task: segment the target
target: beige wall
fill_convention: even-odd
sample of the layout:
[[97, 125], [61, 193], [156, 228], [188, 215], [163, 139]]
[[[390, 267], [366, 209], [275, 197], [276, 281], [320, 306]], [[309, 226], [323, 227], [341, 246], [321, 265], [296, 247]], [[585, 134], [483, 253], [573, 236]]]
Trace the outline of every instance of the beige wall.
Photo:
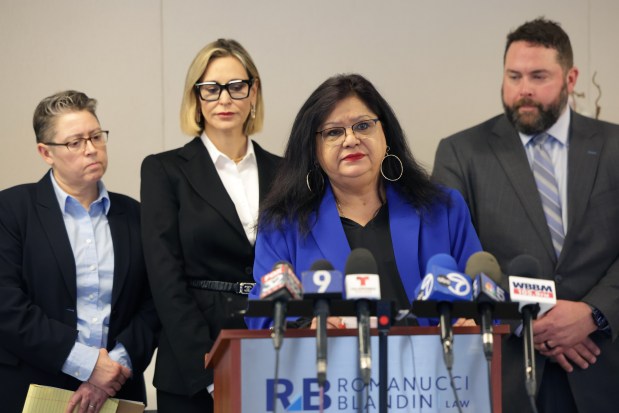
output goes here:
[[267, 149], [282, 154], [287, 133], [299, 107], [313, 89], [330, 75], [341, 72], [359, 72], [370, 79], [397, 111], [417, 158], [430, 168], [439, 139], [500, 112], [499, 90], [505, 34], [523, 22], [541, 15], [561, 22], [571, 37], [580, 74], [577, 90], [587, 95], [577, 103], [591, 114], [596, 93], [590, 80], [594, 70], [603, 90], [601, 119], [619, 123], [619, 59], [616, 42], [619, 37], [619, 3], [615, 0], [523, 0], [517, 3], [486, 0], [419, 1], [403, 0], [222, 1], [188, 0], [0, 0], [0, 189], [39, 179], [47, 168], [36, 153], [31, 123], [32, 112], [40, 99], [61, 89], [76, 88], [98, 99], [101, 125], [111, 130], [109, 146], [110, 166], [104, 181], [111, 190], [139, 197], [139, 166], [145, 155], [180, 146], [190, 138], [182, 135], [178, 125], [178, 111], [186, 69], [197, 51], [206, 43], [220, 37], [235, 37], [251, 52], [262, 75], [267, 113], [264, 131], [256, 137]]

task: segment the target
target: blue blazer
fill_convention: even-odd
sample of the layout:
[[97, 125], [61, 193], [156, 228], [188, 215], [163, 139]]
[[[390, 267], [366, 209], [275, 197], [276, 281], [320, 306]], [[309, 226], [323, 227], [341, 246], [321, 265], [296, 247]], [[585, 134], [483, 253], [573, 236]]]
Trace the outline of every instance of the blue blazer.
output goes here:
[[[481, 245], [471, 222], [469, 211], [461, 195], [454, 190], [447, 190], [452, 205], [436, 203], [431, 213], [422, 215], [399, 194], [394, 186], [387, 184], [386, 191], [392, 241], [397, 267], [409, 301], [413, 301], [415, 289], [425, 274], [427, 260], [436, 254], [445, 253], [453, 256], [462, 272], [470, 255], [481, 250]], [[306, 237], [301, 234], [296, 221], [281, 230], [260, 230], [257, 235], [253, 276], [259, 285], [261, 276], [271, 271], [272, 267], [277, 261], [284, 260], [290, 262], [297, 273], [308, 270], [317, 259], [325, 259], [332, 263], [335, 269], [344, 272], [345, 264], [351, 250], [339, 217], [333, 192], [328, 184], [319, 208], [316, 223]], [[271, 320], [266, 318], [254, 318], [246, 317], [248, 328], [259, 329], [269, 327]], [[250, 299], [257, 299], [261, 290], [257, 287], [250, 293]]]

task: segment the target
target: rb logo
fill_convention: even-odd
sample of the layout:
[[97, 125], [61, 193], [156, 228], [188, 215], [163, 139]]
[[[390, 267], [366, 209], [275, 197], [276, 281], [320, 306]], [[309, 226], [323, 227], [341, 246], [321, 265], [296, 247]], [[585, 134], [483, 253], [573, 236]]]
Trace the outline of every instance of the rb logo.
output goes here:
[[[318, 383], [316, 378], [304, 378], [302, 385], [302, 395], [293, 395], [294, 391], [294, 385], [291, 380], [283, 379], [279, 379], [277, 383], [277, 389], [274, 390], [274, 379], [267, 379], [266, 384], [266, 412], [274, 412], [274, 402], [280, 402], [286, 411], [318, 411], [320, 407], [319, 404], [319, 395], [320, 393]], [[326, 394], [330, 387], [329, 381], [326, 381], [324, 387], [323, 405], [324, 409], [328, 409], [331, 404], [331, 398]], [[275, 398], [273, 392], [276, 391]]]

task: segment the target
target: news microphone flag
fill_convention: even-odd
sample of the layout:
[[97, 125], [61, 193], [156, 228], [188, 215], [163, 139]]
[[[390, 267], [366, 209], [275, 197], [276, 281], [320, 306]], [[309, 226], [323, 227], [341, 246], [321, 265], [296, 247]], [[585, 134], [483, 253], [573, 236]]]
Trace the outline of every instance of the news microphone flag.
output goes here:
[[514, 276], [509, 276], [510, 296], [511, 301], [519, 303], [519, 310], [528, 305], [539, 305], [538, 317], [542, 315], [552, 308], [556, 303], [556, 293], [555, 282], [551, 280]]

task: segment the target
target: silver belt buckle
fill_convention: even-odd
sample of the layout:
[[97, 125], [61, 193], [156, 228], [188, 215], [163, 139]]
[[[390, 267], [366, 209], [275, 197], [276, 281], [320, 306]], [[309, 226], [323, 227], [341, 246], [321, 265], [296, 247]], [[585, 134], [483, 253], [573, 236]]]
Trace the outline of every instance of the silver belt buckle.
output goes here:
[[240, 282], [239, 284], [238, 282], [239, 287], [239, 291], [238, 289], [239, 294], [248, 295], [253, 288], [255, 284], [255, 283], [244, 282]]

